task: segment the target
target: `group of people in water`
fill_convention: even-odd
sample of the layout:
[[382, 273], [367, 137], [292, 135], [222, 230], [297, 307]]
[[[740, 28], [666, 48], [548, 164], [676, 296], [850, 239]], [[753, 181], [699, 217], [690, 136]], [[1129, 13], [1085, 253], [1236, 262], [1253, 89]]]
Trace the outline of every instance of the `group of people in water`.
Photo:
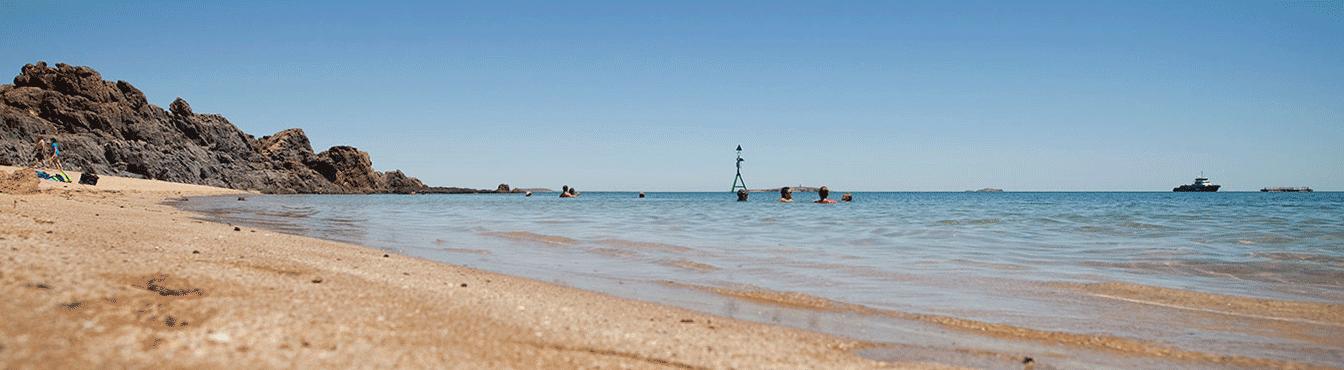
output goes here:
[[559, 197], [562, 198], [577, 198], [580, 194], [576, 189], [571, 187], [567, 185], [562, 186], [562, 191]]
[[[817, 191], [819, 199], [813, 202], [819, 204], [834, 204], [838, 202], [829, 198], [829, 190], [826, 186], [822, 186]], [[789, 187], [782, 187], [780, 190], [780, 197], [777, 202], [786, 203], [793, 203], [792, 189]], [[737, 201], [744, 202], [748, 200], [749, 192], [745, 189], [737, 191]], [[841, 198], [841, 202], [853, 202], [853, 195], [850, 193], [844, 193]]]
[[[817, 191], [819, 199], [813, 202], [819, 204], [834, 204], [838, 201], [829, 198], [829, 189], [825, 186], [821, 186]], [[780, 190], [780, 197], [777, 202], [786, 203], [793, 203], [792, 188], [783, 186]], [[580, 194], [576, 189], [567, 185], [563, 185], [559, 198], [577, 198]], [[749, 192], [745, 189], [737, 190], [737, 201], [744, 202], [748, 200]], [[841, 202], [853, 202], [853, 195], [850, 193], [844, 193], [841, 197]], [[638, 198], [645, 198], [646, 194], [643, 192], [638, 193]], [[525, 195], [532, 196], [531, 191]]]

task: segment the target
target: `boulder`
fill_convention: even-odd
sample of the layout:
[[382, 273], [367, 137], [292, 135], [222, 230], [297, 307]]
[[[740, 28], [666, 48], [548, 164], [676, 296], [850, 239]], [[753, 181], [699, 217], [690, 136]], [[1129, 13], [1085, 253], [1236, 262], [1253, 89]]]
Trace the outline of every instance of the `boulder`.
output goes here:
[[370, 157], [367, 153], [350, 146], [335, 146], [317, 155], [313, 161], [309, 162], [309, 167], [314, 169], [329, 181], [353, 192], [368, 193], [385, 191], [386, 185], [384, 178], [381, 174], [373, 170]]
[[192, 116], [193, 114], [191, 107], [185, 100], [178, 96], [170, 105], [170, 112], [176, 115], [181, 116]]

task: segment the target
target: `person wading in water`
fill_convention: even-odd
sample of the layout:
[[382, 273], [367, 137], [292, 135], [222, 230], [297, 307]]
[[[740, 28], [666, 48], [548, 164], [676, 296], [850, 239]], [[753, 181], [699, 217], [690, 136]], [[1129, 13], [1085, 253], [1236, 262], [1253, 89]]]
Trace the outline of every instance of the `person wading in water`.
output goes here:
[[819, 200], [818, 200], [813, 203], [822, 204], [834, 204], [837, 202], [831, 199], [827, 199], [829, 195], [829, 189], [825, 186], [823, 186], [818, 189]]

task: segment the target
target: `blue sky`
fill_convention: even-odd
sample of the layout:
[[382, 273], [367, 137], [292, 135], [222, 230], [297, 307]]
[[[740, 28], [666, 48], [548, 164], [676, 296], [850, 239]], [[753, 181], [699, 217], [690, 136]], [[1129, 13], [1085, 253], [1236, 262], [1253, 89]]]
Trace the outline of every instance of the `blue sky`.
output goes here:
[[746, 150], [745, 178], [751, 187], [823, 183], [842, 190], [961, 190], [993, 186], [1014, 190], [1167, 190], [1203, 172], [1230, 190], [1252, 190], [1264, 186], [1311, 186], [1321, 190], [1344, 190], [1344, 1], [785, 2], [520, 2], [359, 4], [339, 2], [56, 2], [0, 0], [0, 68], [16, 74], [22, 65], [39, 60], [93, 66], [108, 79], [130, 81], [161, 107], [181, 95], [199, 112], [221, 113], [247, 132], [260, 136], [291, 127], [305, 128], [317, 149], [345, 143], [371, 152], [376, 168], [403, 170], [434, 185], [492, 187], [497, 183], [557, 188], [566, 183], [584, 190], [727, 190], [733, 178], [733, 148], [740, 143]]

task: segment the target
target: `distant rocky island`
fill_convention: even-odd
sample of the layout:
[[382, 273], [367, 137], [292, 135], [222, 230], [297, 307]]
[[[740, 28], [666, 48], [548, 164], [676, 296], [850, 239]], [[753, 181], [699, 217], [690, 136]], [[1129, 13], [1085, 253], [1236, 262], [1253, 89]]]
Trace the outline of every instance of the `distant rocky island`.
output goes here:
[[126, 81], [105, 81], [98, 72], [88, 67], [57, 64], [53, 67], [40, 61], [24, 66], [11, 84], [0, 84], [0, 164], [26, 166], [32, 162], [39, 141], [55, 137], [62, 145], [62, 161], [69, 168], [97, 173], [274, 193], [478, 193], [513, 192], [507, 185], [491, 190], [428, 186], [398, 170], [383, 172], [374, 170], [369, 153], [350, 146], [335, 146], [321, 152], [315, 152], [303, 130], [294, 128], [257, 138], [240, 130], [222, 115], [195, 113], [188, 102], [179, 97], [165, 109], [149, 103], [141, 91]]
[[1262, 192], [1313, 192], [1313, 189], [1309, 187], [1266, 187], [1259, 190]]
[[986, 187], [988, 188], [983, 188], [976, 190], [969, 190], [966, 192], [1001, 192], [1005, 191], [1003, 189], [995, 188], [990, 188]]
[[499, 184], [495, 190], [487, 190], [453, 187], [427, 187], [410, 193], [419, 194], [469, 194], [492, 193], [525, 193], [548, 192], [553, 192], [553, 190], [544, 188], [512, 188], [507, 184]]
[[[804, 186], [798, 185], [800, 186], [790, 186], [790, 191], [798, 193], [811, 192], [817, 192], [820, 187], [816, 187]], [[777, 186], [777, 188], [754, 189], [750, 189], [749, 192], [779, 192], [781, 188]]]

